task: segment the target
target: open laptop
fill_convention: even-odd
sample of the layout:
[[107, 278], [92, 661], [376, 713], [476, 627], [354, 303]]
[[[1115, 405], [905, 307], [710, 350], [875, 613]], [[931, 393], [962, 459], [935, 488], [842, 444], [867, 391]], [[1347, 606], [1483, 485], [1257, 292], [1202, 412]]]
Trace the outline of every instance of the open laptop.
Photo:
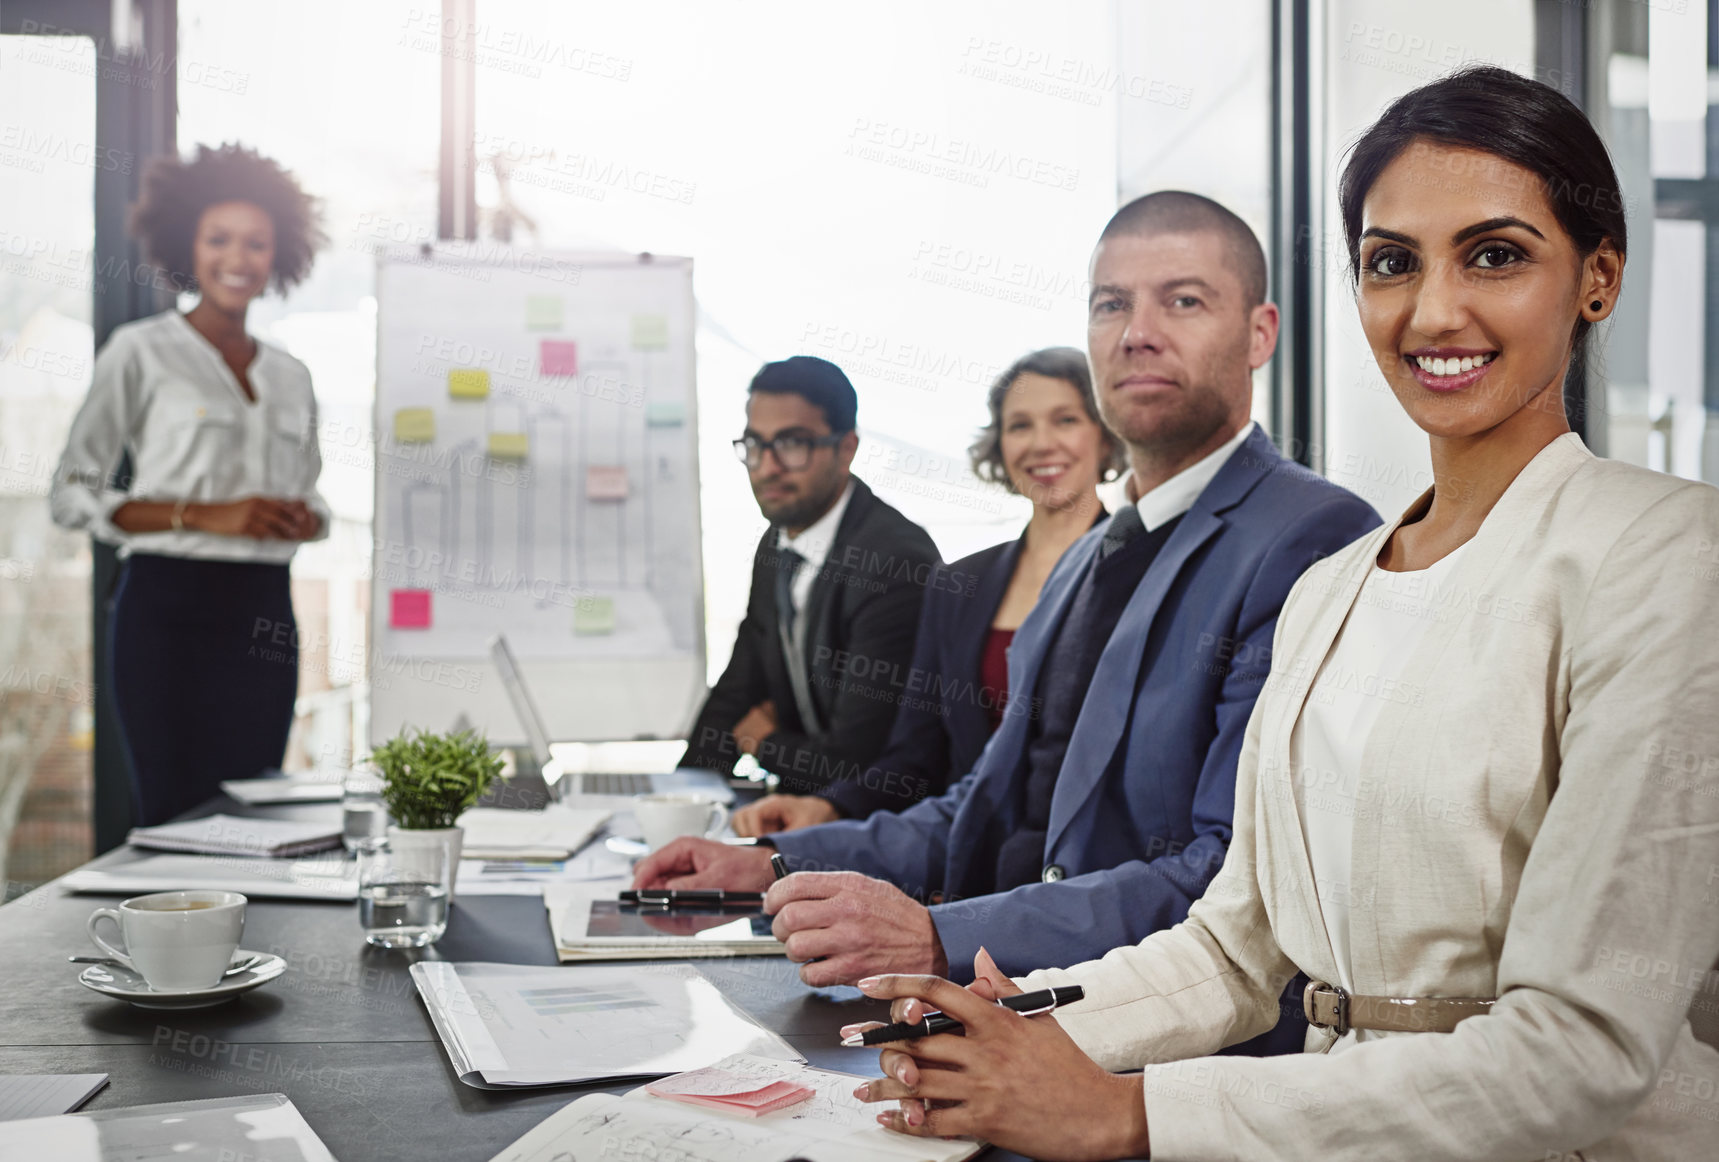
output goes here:
[[504, 687], [527, 736], [530, 751], [542, 769], [552, 797], [576, 807], [620, 810], [629, 808], [631, 795], [654, 792], [695, 792], [719, 802], [729, 803], [735, 798], [723, 775], [711, 770], [684, 767], [662, 772], [564, 772], [554, 760], [549, 735], [505, 636], [499, 634], [491, 640], [490, 653]]

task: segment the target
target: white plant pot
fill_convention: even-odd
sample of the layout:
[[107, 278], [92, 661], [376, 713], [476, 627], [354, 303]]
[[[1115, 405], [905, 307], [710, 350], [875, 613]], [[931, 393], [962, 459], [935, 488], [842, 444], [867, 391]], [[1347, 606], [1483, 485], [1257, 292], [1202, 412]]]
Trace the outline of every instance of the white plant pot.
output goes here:
[[439, 829], [406, 829], [392, 824], [389, 828], [389, 845], [396, 866], [408, 870], [423, 869], [422, 873], [426, 881], [438, 874], [448, 894], [449, 904], [454, 901], [454, 890], [463, 844], [463, 828], [457, 826]]

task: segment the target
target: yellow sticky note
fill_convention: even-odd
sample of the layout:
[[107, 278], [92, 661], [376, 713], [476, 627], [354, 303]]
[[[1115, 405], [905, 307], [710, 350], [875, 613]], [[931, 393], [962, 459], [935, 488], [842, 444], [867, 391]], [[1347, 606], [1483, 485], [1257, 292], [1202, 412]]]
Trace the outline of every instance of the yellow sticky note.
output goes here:
[[436, 430], [434, 409], [426, 408], [400, 408], [394, 413], [393, 432], [395, 441], [401, 443], [434, 442]]
[[493, 459], [504, 459], [523, 460], [527, 458], [528, 450], [528, 437], [527, 433], [501, 432], [489, 433], [488, 442], [488, 456]]
[[632, 347], [641, 350], [665, 350], [669, 345], [669, 330], [667, 316], [656, 314], [631, 316]]
[[488, 396], [490, 388], [489, 371], [480, 369], [456, 369], [448, 371], [448, 386], [450, 396], [454, 398], [471, 399], [483, 399]]
[[613, 633], [616, 625], [614, 598], [607, 596], [586, 596], [580, 598], [575, 608], [574, 631], [576, 635], [604, 635]]
[[526, 320], [525, 325], [528, 331], [558, 331], [563, 327], [564, 312], [563, 299], [558, 295], [532, 295], [527, 297], [525, 307]]

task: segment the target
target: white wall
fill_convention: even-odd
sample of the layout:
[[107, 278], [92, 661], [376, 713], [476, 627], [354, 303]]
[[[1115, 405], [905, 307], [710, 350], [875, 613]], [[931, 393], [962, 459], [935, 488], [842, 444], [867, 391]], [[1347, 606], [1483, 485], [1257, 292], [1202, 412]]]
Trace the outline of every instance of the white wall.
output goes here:
[[[1118, 204], [1157, 190], [1184, 189], [1216, 199], [1244, 219], [1269, 251], [1272, 177], [1271, 0], [1205, 0], [1197, 5], [1175, 0], [1122, 0], [1117, 9], [1117, 60], [1122, 89], [1117, 111], [1118, 138], [1117, 157]], [[1269, 426], [1268, 365], [1255, 375], [1254, 417]]]

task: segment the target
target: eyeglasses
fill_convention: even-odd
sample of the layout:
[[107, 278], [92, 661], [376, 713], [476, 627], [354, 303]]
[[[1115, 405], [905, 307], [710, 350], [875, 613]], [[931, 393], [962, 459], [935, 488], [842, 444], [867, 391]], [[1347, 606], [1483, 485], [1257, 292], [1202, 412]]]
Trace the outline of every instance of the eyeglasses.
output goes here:
[[789, 432], [765, 441], [753, 435], [746, 435], [731, 442], [737, 457], [752, 470], [762, 466], [766, 451], [773, 453], [780, 466], [787, 471], [797, 471], [808, 467], [814, 450], [823, 447], [835, 447], [845, 437], [842, 433], [820, 436], [803, 433]]

